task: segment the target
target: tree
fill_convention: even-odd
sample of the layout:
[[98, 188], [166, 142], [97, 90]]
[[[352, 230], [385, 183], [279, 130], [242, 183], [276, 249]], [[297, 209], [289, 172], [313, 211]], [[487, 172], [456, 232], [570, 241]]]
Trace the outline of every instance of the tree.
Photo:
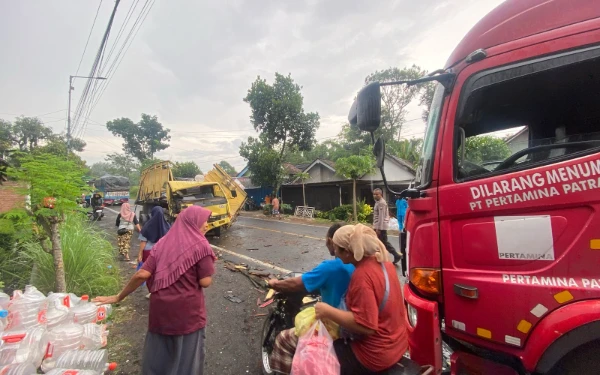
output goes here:
[[336, 163], [336, 172], [341, 176], [348, 179], [352, 179], [353, 183], [353, 215], [354, 221], [357, 221], [357, 207], [356, 184], [356, 180], [369, 173], [374, 170], [374, 161], [372, 156], [368, 155], [351, 155], [351, 156], [337, 160]]
[[39, 154], [50, 154], [70, 160], [77, 164], [83, 168], [87, 168], [85, 161], [78, 155], [74, 151], [80, 152], [84, 150], [86, 142], [78, 138], [71, 139], [71, 151], [67, 152], [67, 146], [66, 137], [63, 135], [51, 135], [45, 144], [32, 149], [30, 153]]
[[105, 156], [105, 161], [111, 165], [111, 174], [120, 176], [127, 177], [131, 180], [134, 174], [139, 174], [140, 163], [136, 162], [136, 161], [131, 155], [118, 153], [112, 153]]
[[170, 135], [170, 129], [164, 128], [162, 124], [157, 120], [157, 116], [151, 116], [147, 114], [141, 114], [142, 120], [136, 124], [131, 120], [127, 118], [116, 119], [108, 122], [106, 126], [114, 135], [122, 138], [124, 142], [123, 147], [123, 152], [136, 158], [141, 162], [146, 159], [153, 159], [155, 153], [169, 147]]
[[512, 152], [506, 143], [500, 138], [489, 136], [474, 136], [466, 139], [465, 159], [478, 164], [488, 162], [501, 161], [510, 156]]
[[228, 162], [224, 160], [222, 160], [218, 165], [227, 173], [231, 176], [233, 176], [237, 175], [237, 173], [234, 167]]
[[386, 152], [390, 153], [390, 154], [407, 161], [416, 166], [420, 160], [423, 141], [423, 138], [413, 138], [409, 140], [407, 138], [400, 141], [391, 141], [386, 144]]
[[12, 123], [0, 119], [0, 153], [11, 149], [13, 144], [12, 135]]
[[419, 105], [424, 107], [422, 113], [422, 117], [423, 121], [427, 122], [429, 115], [430, 107], [433, 100], [434, 92], [435, 94], [436, 85], [433, 81], [428, 83], [424, 84], [419, 101]]
[[306, 206], [305, 187], [305, 181], [309, 179], [310, 179], [310, 174], [305, 172], [299, 172], [295, 177], [300, 180], [302, 184], [303, 200], [303, 206]]
[[252, 173], [250, 178], [253, 184], [259, 186], [274, 186], [276, 192], [279, 186], [284, 182], [285, 174], [281, 162], [279, 153], [266, 145], [256, 138], [249, 137], [247, 142], [243, 142], [240, 148], [240, 155], [248, 161], [247, 166]]
[[25, 185], [24, 193], [29, 195], [30, 201], [25, 209], [17, 209], [10, 212], [7, 216], [13, 219], [18, 219], [23, 225], [34, 226], [36, 235], [43, 250], [52, 255], [54, 260], [55, 278], [55, 287], [57, 292], [67, 292], [59, 229], [67, 214], [73, 214], [77, 209], [76, 201], [87, 188], [84, 181], [85, 170], [79, 165], [71, 160], [52, 154], [35, 153], [23, 156], [20, 160], [21, 168], [8, 168], [8, 174]]
[[[283, 180], [282, 164], [287, 148], [292, 148], [302, 151], [307, 151], [312, 149], [315, 143], [315, 134], [319, 124], [319, 113], [304, 113], [303, 98], [300, 85], [296, 84], [290, 75], [286, 76], [276, 73], [274, 85], [270, 85], [259, 76], [248, 91], [247, 96], [243, 99], [251, 106], [251, 114], [250, 119], [255, 129], [259, 134], [258, 139], [250, 138], [240, 146], [240, 155], [248, 159], [248, 166], [254, 175], [258, 172], [254, 169], [261, 169], [259, 180], [267, 176], [271, 176], [272, 180], [265, 184], [274, 186], [276, 192]], [[260, 160], [263, 156], [266, 160]]]
[[[381, 86], [381, 126], [378, 130], [380, 134], [384, 136], [386, 140], [396, 139], [400, 139], [402, 127], [407, 113], [406, 108], [418, 94], [421, 88], [417, 85], [409, 86], [401, 83], [397, 85]], [[427, 73], [415, 64], [409, 68], [406, 67], [402, 69], [393, 67], [380, 71], [376, 71], [365, 78], [365, 85], [374, 82], [390, 82], [404, 80], [414, 80], [423, 76]]]
[[111, 174], [114, 175], [119, 173], [115, 173], [112, 164], [107, 162], [98, 162], [91, 165], [89, 174], [93, 177], [98, 178], [96, 177], [101, 177], [107, 174]]
[[197, 175], [202, 174], [202, 172], [196, 163], [192, 161], [186, 162], [175, 162], [172, 170], [174, 177], [185, 178], [193, 178]]
[[53, 134], [52, 128], [45, 126], [38, 118], [26, 117], [22, 116], [17, 118], [11, 128], [12, 138], [12, 142], [18, 146], [20, 151], [30, 151], [39, 145], [39, 143], [50, 138]]

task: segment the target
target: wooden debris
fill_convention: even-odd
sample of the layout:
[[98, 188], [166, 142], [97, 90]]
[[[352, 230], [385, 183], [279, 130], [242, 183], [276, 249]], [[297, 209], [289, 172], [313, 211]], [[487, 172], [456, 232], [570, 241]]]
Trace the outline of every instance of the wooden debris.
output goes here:
[[275, 294], [275, 290], [271, 289], [270, 288], [265, 298], [265, 301], [270, 300], [273, 296]]

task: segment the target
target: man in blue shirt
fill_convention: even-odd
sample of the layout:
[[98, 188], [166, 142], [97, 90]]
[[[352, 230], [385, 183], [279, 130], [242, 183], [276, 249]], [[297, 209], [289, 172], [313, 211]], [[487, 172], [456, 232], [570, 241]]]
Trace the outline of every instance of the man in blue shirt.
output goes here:
[[[302, 292], [311, 292], [319, 291], [323, 301], [333, 306], [339, 306], [341, 299], [348, 287], [354, 268], [352, 264], [345, 264], [338, 258], [333, 258], [335, 259], [322, 261], [317, 267], [301, 276], [284, 280], [269, 280], [269, 286], [276, 291], [285, 293]], [[283, 331], [277, 336], [270, 359], [271, 369], [283, 373], [290, 374], [292, 362], [298, 340], [293, 329]], [[333, 238], [334, 234], [342, 225], [336, 223], [331, 226], [328, 231], [326, 237], [326, 245], [331, 256], [334, 256]]]

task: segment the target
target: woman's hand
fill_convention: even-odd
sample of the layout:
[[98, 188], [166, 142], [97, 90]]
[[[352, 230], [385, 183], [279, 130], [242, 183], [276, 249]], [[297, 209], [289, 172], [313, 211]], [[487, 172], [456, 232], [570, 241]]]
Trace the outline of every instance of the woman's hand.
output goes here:
[[138, 255], [137, 260], [138, 263], [142, 262], [143, 258], [143, 254], [141, 251]]
[[117, 303], [121, 301], [118, 295], [115, 295], [111, 296], [100, 296], [93, 299], [92, 302], [102, 305], [105, 304], [113, 304]]
[[328, 303], [318, 302], [315, 306], [316, 319], [320, 320], [327, 319], [329, 318], [329, 314], [332, 308], [333, 307], [327, 304]]

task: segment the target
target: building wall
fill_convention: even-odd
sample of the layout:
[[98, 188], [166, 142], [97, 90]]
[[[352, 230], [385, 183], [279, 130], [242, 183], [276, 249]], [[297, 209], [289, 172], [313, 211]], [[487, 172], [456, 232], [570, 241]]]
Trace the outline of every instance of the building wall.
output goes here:
[[525, 131], [509, 142], [507, 144], [510, 149], [512, 154], [513, 154], [524, 149], [528, 147], [529, 141], [529, 130]]
[[9, 211], [14, 208], [23, 207], [25, 202], [26, 197], [19, 191], [19, 186], [16, 182], [10, 181], [5, 181], [0, 187], [0, 214]]
[[[407, 182], [412, 181], [415, 177], [413, 173], [402, 166], [400, 166], [395, 162], [388, 158], [385, 159], [384, 167], [387, 181], [390, 182]], [[372, 173], [367, 175], [362, 178], [363, 181], [382, 181], [382, 177], [378, 168]]]
[[311, 176], [305, 183], [316, 183], [331, 182], [340, 181], [343, 179], [337, 175], [332, 171], [328, 168], [320, 164], [317, 164], [311, 168], [307, 173]]

